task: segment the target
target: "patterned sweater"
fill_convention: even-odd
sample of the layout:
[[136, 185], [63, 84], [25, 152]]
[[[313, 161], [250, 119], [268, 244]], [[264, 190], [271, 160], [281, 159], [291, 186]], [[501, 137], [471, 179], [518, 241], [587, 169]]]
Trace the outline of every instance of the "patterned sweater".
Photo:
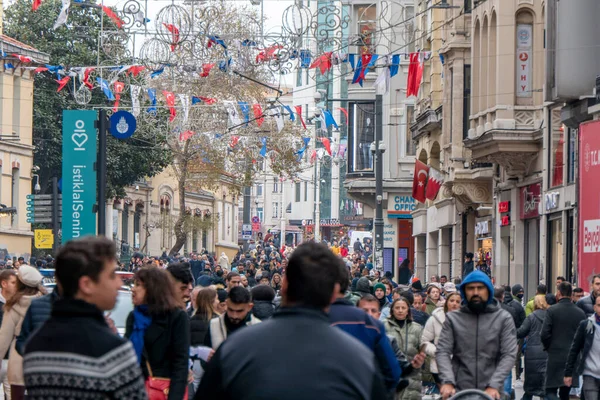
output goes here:
[[54, 304], [51, 318], [32, 337], [26, 345], [23, 366], [28, 400], [77, 400], [114, 399], [143, 400], [147, 399], [143, 379], [132, 344], [112, 333], [105, 322], [102, 312], [94, 306], [79, 300], [61, 299]]

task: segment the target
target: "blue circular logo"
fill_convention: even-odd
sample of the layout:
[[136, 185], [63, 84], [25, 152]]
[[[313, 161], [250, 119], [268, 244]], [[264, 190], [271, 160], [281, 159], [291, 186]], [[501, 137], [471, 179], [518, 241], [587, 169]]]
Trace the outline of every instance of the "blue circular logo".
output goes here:
[[130, 113], [126, 111], [118, 111], [110, 117], [110, 132], [115, 138], [120, 139], [126, 139], [132, 137], [136, 129], [137, 123], [135, 117]]

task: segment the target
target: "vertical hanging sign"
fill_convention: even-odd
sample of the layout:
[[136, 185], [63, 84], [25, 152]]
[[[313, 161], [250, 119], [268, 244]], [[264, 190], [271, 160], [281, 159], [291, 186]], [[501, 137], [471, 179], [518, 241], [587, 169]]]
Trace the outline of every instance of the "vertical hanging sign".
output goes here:
[[96, 235], [96, 215], [93, 210], [96, 200], [97, 185], [94, 165], [97, 158], [97, 132], [95, 125], [97, 118], [97, 112], [86, 110], [64, 110], [63, 115], [63, 153], [62, 176], [62, 243], [87, 235]]
[[532, 97], [531, 77], [532, 55], [532, 25], [528, 24], [518, 24], [517, 29], [516, 67], [516, 96], [524, 98]]

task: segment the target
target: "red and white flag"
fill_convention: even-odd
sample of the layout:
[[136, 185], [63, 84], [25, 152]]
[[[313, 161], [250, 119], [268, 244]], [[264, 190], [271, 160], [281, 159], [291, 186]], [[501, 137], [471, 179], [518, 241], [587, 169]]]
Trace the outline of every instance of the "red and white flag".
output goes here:
[[175, 102], [175, 97], [173, 92], [163, 91], [163, 94], [165, 98], [166, 103], [169, 108], [170, 115], [169, 122], [171, 122], [175, 119], [176, 115]]
[[444, 180], [442, 173], [434, 168], [430, 167], [429, 170], [429, 175], [427, 184], [426, 189], [426, 198], [430, 200], [435, 200], [436, 197], [440, 189], [443, 184]]
[[412, 197], [416, 200], [422, 203], [425, 203], [426, 197], [426, 188], [429, 175], [429, 167], [425, 164], [418, 160], [416, 160], [414, 173], [413, 184]]

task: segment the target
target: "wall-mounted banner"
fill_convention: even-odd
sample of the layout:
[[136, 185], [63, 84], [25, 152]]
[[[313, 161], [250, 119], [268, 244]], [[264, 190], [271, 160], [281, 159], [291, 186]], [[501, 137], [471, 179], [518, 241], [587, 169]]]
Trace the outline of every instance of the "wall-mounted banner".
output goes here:
[[87, 235], [96, 235], [96, 215], [94, 211], [97, 187], [94, 165], [97, 158], [97, 131], [94, 124], [97, 119], [97, 111], [85, 110], [64, 110], [63, 115], [63, 154], [62, 177], [62, 243]]

